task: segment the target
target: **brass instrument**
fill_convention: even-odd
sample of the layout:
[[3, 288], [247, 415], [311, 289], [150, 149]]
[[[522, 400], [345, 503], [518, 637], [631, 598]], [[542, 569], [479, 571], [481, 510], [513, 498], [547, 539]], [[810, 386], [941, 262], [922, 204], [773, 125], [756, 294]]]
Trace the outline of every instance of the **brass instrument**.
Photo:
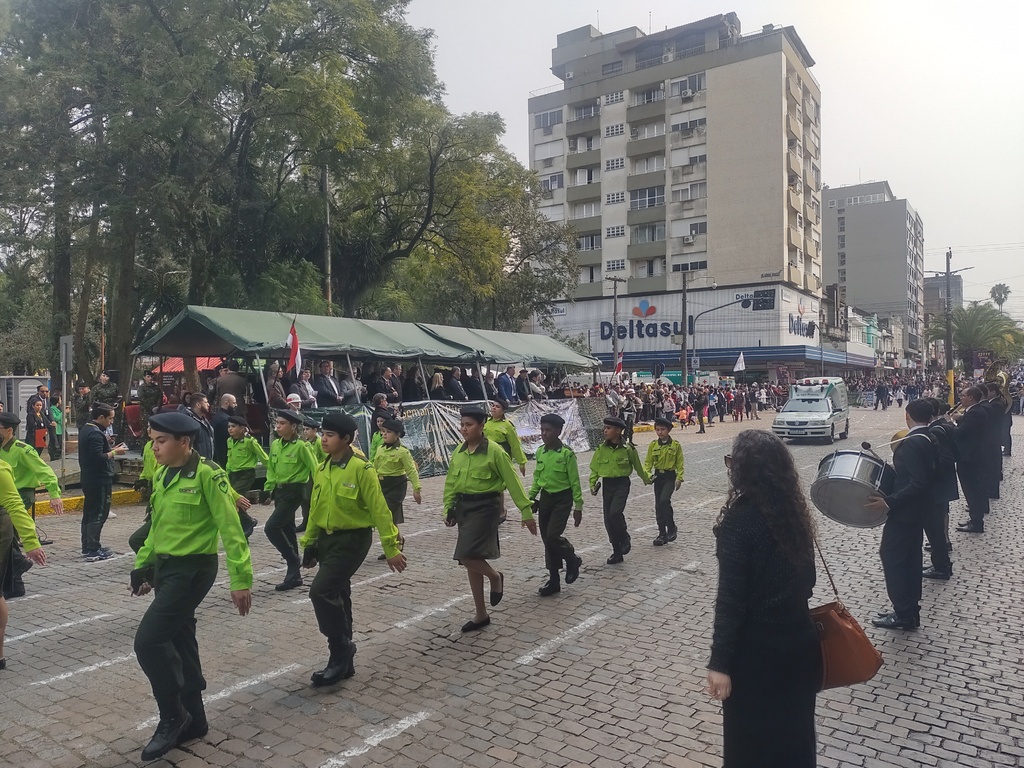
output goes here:
[[1001, 398], [1003, 399], [1005, 412], [1009, 412], [1012, 406], [1012, 397], [1009, 391], [1009, 384], [1010, 378], [1008, 373], [1005, 369], [1007, 362], [1004, 358], [998, 358], [991, 363], [985, 370], [984, 379], [986, 383], [994, 382], [998, 384]]
[[909, 433], [909, 429], [904, 428], [898, 431], [893, 435], [891, 439], [889, 444], [892, 444], [902, 440], [907, 437]]

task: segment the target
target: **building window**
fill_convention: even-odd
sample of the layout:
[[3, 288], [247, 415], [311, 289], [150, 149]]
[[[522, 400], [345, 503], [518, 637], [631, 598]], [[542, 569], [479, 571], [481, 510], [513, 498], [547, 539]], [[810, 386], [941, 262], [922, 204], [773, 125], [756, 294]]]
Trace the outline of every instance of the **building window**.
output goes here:
[[623, 169], [625, 165], [625, 159], [620, 157], [621, 158], [612, 158], [605, 161], [605, 170], [608, 171]]
[[610, 137], [619, 136], [624, 134], [624, 127], [625, 127], [623, 123], [610, 125], [605, 127], [605, 137]]
[[706, 126], [707, 121], [706, 118], [698, 118], [689, 121], [685, 120], [671, 124], [671, 132], [694, 131], [701, 126]]
[[838, 266], [846, 266], [846, 255], [845, 251], [839, 251], [838, 254]]
[[623, 71], [623, 62], [620, 60], [602, 65], [602, 75], [607, 76], [619, 74]]
[[689, 165], [695, 165], [707, 162], [707, 154], [699, 154], [697, 155], [691, 155], [689, 159]]
[[601, 268], [598, 266], [585, 266], [580, 268], [580, 283], [585, 284], [601, 282]]
[[574, 219], [587, 218], [600, 215], [600, 202], [595, 200], [596, 201], [590, 201], [577, 203], [574, 208]]
[[568, 144], [568, 150], [569, 154], [573, 154], [595, 150], [600, 148], [600, 140], [599, 136], [592, 135], [590, 136], [583, 136], [570, 138]]
[[650, 224], [633, 227], [631, 233], [631, 244], [640, 244], [664, 241], [666, 238], [666, 230], [664, 222], [655, 224]]
[[681, 263], [674, 263], [672, 266], [672, 272], [681, 272], [694, 271], [703, 269], [707, 269], [708, 262], [705, 259], [700, 261], [693, 261]]
[[624, 91], [618, 91], [614, 92], [604, 95], [604, 104], [607, 105], [624, 102]]
[[605, 238], [625, 237], [625, 225], [617, 225], [619, 226], [606, 227]]
[[535, 115], [535, 129], [551, 127], [562, 123], [562, 112], [560, 109]]
[[574, 109], [573, 120], [580, 120], [598, 116], [600, 113], [600, 107], [596, 104], [588, 104], [586, 105], [576, 106]]
[[828, 208], [833, 209], [831, 208], [836, 208], [837, 202], [836, 200], [829, 200], [828, 203]]
[[630, 132], [631, 140], [639, 140], [658, 137], [665, 134], [665, 122], [651, 122], [632, 127]]
[[838, 230], [840, 233], [845, 232], [845, 217], [837, 217]]
[[838, 247], [843, 250], [846, 246], [846, 239], [845, 235], [838, 235]]
[[666, 259], [651, 259], [649, 260], [637, 263], [636, 268], [636, 276], [640, 278], [658, 276], [665, 273]]
[[616, 259], [608, 261], [606, 267], [606, 271], [610, 272], [617, 271], [624, 271], [626, 266], [625, 259]]
[[701, 72], [681, 79], [672, 81], [670, 88], [670, 92], [672, 96], [679, 96], [688, 91], [695, 93], [699, 91], [706, 90], [706, 78], [705, 73]]
[[608, 193], [606, 196], [606, 204], [610, 205], [615, 204], [623, 203], [625, 200], [625, 194], [622, 190], [618, 192]]
[[652, 207], [664, 206], [665, 202], [664, 189], [664, 185], [661, 185], [637, 190], [630, 191], [630, 210], [644, 209]]
[[691, 236], [695, 236], [703, 234], [707, 235], [707, 221], [697, 222], [691, 223], [689, 228]]
[[601, 250], [601, 235], [599, 234], [582, 235], [578, 239], [578, 250], [583, 251]]
[[640, 158], [634, 161], [632, 169], [632, 174], [638, 174], [658, 171], [662, 171], [666, 168], [665, 156], [660, 154]]
[[551, 191], [555, 189], [559, 189], [564, 187], [564, 175], [561, 173], [557, 173], [542, 179], [541, 184], [542, 191]]
[[799, 229], [803, 229], [804, 225], [803, 215], [798, 213], [796, 217], [796, 227]]
[[838, 269], [838, 278], [839, 282], [844, 283], [846, 282], [846, 269]]
[[634, 93], [632, 105], [635, 106], [661, 101], [665, 99], [665, 92], [662, 86], [659, 85], [641, 90]]
[[707, 197], [707, 182], [696, 182], [689, 185], [689, 199], [693, 200]]
[[599, 182], [600, 180], [600, 168], [596, 166], [580, 168], [575, 170], [574, 185], [579, 186]]

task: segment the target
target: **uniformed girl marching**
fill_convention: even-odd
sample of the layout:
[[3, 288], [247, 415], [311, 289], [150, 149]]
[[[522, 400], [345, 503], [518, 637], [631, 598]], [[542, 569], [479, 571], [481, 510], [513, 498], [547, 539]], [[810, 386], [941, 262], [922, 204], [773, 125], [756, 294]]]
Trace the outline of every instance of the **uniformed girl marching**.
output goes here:
[[[402, 445], [399, 439], [405, 435], [404, 425], [398, 419], [386, 419], [381, 426], [382, 445], [377, 451], [373, 460], [385, 499], [392, 514], [392, 520], [397, 527], [404, 522], [403, 502], [407, 493], [408, 485], [412, 483], [414, 500], [419, 505], [422, 501], [420, 482], [417, 465], [409, 449]], [[404, 538], [399, 534], [399, 549], [404, 550]], [[386, 559], [383, 554], [377, 559]]]
[[[484, 424], [483, 428], [484, 436], [490, 441], [495, 443], [504, 450], [519, 467], [521, 475], [525, 477], [527, 459], [514, 424], [505, 417], [505, 403], [495, 400], [490, 403], [490, 416]], [[504, 495], [502, 493], [502, 505], [501, 522], [505, 521], [507, 513]]]
[[605, 527], [613, 550], [607, 561], [609, 565], [623, 562], [623, 558], [631, 549], [631, 542], [624, 514], [624, 510], [630, 489], [630, 476], [634, 470], [646, 485], [651, 482], [634, 447], [623, 439], [623, 433], [627, 423], [615, 417], [604, 418], [604, 441], [595, 451], [590, 464], [591, 471], [589, 485], [593, 495], [597, 495], [599, 482], [603, 484], [603, 507]]

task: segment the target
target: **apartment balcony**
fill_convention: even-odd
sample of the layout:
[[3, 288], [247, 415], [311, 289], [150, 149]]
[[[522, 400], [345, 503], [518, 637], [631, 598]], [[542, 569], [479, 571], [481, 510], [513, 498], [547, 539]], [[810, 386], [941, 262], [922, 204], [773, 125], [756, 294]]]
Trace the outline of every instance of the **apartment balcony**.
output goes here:
[[790, 111], [786, 116], [786, 128], [790, 138], [800, 139], [803, 135], [803, 129], [802, 122], [797, 119]]
[[636, 244], [632, 244], [627, 247], [627, 258], [630, 260], [647, 260], [657, 258], [666, 258], [667, 250], [667, 244], [665, 240]]
[[565, 123], [565, 132], [568, 137], [590, 134], [598, 132], [600, 128], [600, 114], [585, 117], [578, 119], [572, 119]]
[[659, 205], [641, 209], [628, 210], [627, 215], [627, 225], [630, 226], [652, 223], [660, 223], [666, 221], [666, 209], [664, 205]]
[[579, 283], [575, 290], [575, 298], [593, 298], [603, 296], [604, 285], [602, 281], [587, 283]]
[[795, 225], [791, 223], [787, 228], [788, 234], [788, 242], [791, 247], [802, 249], [803, 247], [803, 239], [804, 241], [802, 230], [795, 226]]
[[626, 151], [627, 157], [636, 157], [665, 151], [665, 135], [643, 138], [632, 139], [628, 142]]
[[803, 96], [802, 88], [794, 76], [787, 76], [787, 89], [790, 96], [798, 103], [802, 102]]
[[565, 159], [565, 167], [570, 170], [574, 170], [582, 167], [593, 166], [599, 167], [601, 162], [601, 156], [600, 149], [594, 149], [592, 150], [580, 151], [568, 154]]
[[663, 97], [660, 99], [644, 103], [634, 105], [627, 108], [627, 121], [631, 123], [648, 120], [658, 117], [663, 117], [666, 112], [667, 100]]
[[707, 198], [696, 198], [679, 201], [674, 201], [669, 203], [668, 210], [668, 215], [671, 219], [703, 216], [707, 214], [708, 207]]
[[809, 203], [805, 203], [803, 210], [805, 221], [812, 225], [817, 225], [819, 222], [819, 217], [813, 206]]
[[787, 200], [790, 209], [797, 211], [802, 211], [803, 205], [802, 194], [793, 187], [791, 185], [787, 190]]
[[804, 274], [804, 283], [803, 287], [814, 295], [819, 295], [821, 291], [822, 285], [820, 277], [808, 272]]
[[632, 294], [663, 292], [667, 291], [667, 275], [663, 274], [644, 277], [632, 277], [627, 280], [627, 293]]
[[570, 203], [591, 199], [600, 199], [601, 195], [601, 181], [595, 181], [590, 183], [583, 183], [568, 187], [566, 191], [566, 201]]
[[703, 144], [706, 140], [707, 131], [705, 125], [674, 131], [670, 131], [670, 148], [679, 148]]
[[627, 180], [627, 190], [630, 191], [655, 186], [661, 186], [665, 185], [666, 175], [666, 170], [653, 171], [630, 175]]
[[603, 252], [601, 248], [588, 250], [577, 250], [577, 262], [578, 266], [601, 266], [603, 263]]
[[803, 158], [793, 150], [789, 150], [787, 153], [787, 161], [786, 165], [788, 173], [799, 175], [803, 173]]
[[581, 234], [590, 233], [600, 233], [602, 220], [600, 215], [575, 218], [570, 219], [569, 223], [575, 228], [577, 232]]
[[789, 262], [785, 271], [786, 281], [801, 289], [804, 287], [804, 277], [803, 270], [799, 267]]
[[679, 184], [696, 181], [706, 180], [707, 174], [707, 164], [703, 162], [701, 163], [684, 165], [671, 167], [671, 180], [673, 184]]

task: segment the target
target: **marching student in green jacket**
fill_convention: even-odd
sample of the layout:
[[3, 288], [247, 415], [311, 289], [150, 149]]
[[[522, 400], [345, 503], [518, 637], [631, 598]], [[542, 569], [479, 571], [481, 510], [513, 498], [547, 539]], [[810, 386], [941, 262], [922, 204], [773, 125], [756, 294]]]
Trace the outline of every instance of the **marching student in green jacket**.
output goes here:
[[301, 562], [298, 551], [295, 515], [305, 497], [307, 483], [318, 465], [308, 443], [301, 439], [298, 431], [303, 419], [299, 413], [289, 410], [278, 410], [275, 429], [280, 438], [271, 444], [263, 498], [265, 503], [271, 497], [274, 501], [274, 511], [263, 527], [268, 539], [280, 553], [287, 563], [287, 573], [284, 581], [274, 587], [278, 591], [285, 591], [301, 586], [303, 582], [300, 570]]
[[[377, 473], [384, 496], [392, 515], [392, 519], [397, 527], [404, 522], [403, 504], [410, 482], [413, 488], [413, 498], [418, 505], [422, 502], [421, 489], [417, 465], [409, 449], [403, 446], [399, 440], [405, 435], [404, 425], [399, 419], [384, 419], [381, 427], [382, 445], [375, 454], [373, 465]], [[399, 534], [398, 544], [400, 550], [404, 550], [404, 538]], [[383, 554], [377, 559], [387, 559]]]
[[534, 504], [545, 549], [545, 561], [550, 580], [538, 590], [540, 596], [549, 596], [560, 592], [560, 570], [564, 561], [566, 571], [565, 583], [571, 584], [577, 580], [582, 562], [569, 541], [563, 536], [569, 517], [569, 511], [573, 509], [574, 527], [579, 527], [582, 520], [583, 498], [576, 454], [560, 441], [560, 435], [565, 422], [559, 415], [548, 413], [540, 418], [540, 431], [543, 444], [536, 452], [536, 466], [529, 495]]
[[475, 606], [475, 617], [461, 628], [463, 632], [475, 631], [490, 625], [490, 620], [484, 601], [484, 578], [490, 581], [490, 606], [496, 606], [502, 600], [504, 588], [504, 574], [492, 568], [488, 561], [500, 557], [498, 535], [503, 491], [507, 490], [522, 516], [522, 526], [528, 528], [531, 534], [537, 535], [537, 528], [529, 501], [507, 453], [485, 437], [483, 431], [486, 415], [477, 405], [461, 407], [460, 431], [465, 442], [453, 452], [446, 478], [443, 501], [446, 527], [458, 526], [458, 539], [453, 558], [466, 568]]
[[[301, 439], [308, 443], [317, 466], [328, 456], [322, 446], [320, 434], [320, 423], [305, 415], [303, 418]], [[296, 528], [297, 534], [304, 533], [307, 527], [310, 510], [311, 496], [313, 483], [312, 475], [306, 485], [303, 501], [301, 507], [301, 522]]]
[[[505, 417], [505, 403], [495, 400], [490, 402], [490, 416], [484, 424], [483, 431], [486, 438], [500, 446], [519, 467], [521, 475], [525, 477], [527, 460], [520, 441], [514, 424]], [[501, 522], [505, 522], [507, 510], [503, 493], [502, 498], [502, 507]]]
[[309, 591], [319, 628], [328, 641], [329, 659], [325, 668], [310, 677], [314, 687], [328, 686], [353, 676], [356, 647], [352, 641], [353, 627], [351, 592], [351, 578], [366, 558], [372, 542], [372, 529], [377, 529], [391, 571], [400, 572], [406, 568], [406, 557], [398, 548], [398, 535], [373, 466], [354, 454], [352, 444], [357, 428], [355, 420], [347, 414], [330, 413], [324, 417], [322, 442], [328, 457], [316, 468], [308, 528], [302, 539], [304, 568], [320, 565]]
[[627, 424], [617, 417], [606, 417], [604, 421], [604, 442], [596, 449], [591, 461], [589, 486], [593, 495], [597, 495], [599, 483], [603, 484], [603, 509], [605, 526], [613, 551], [607, 561], [609, 565], [623, 562], [623, 557], [631, 551], [631, 542], [624, 514], [624, 510], [630, 489], [630, 476], [634, 469], [645, 485], [651, 482], [634, 446], [623, 442], [623, 431]]
[[372, 462], [383, 443], [383, 438], [381, 429], [386, 417], [382, 416], [375, 416], [375, 428], [371, 433], [368, 455], [369, 461]]
[[681, 445], [670, 436], [672, 422], [666, 418], [656, 418], [654, 424], [658, 439], [649, 445], [644, 463], [645, 470], [649, 474], [653, 473], [656, 519], [660, 534], [652, 541], [656, 547], [677, 540], [677, 531], [671, 499], [673, 492], [679, 489], [683, 481], [684, 467], [684, 459]]
[[[227, 463], [225, 469], [228, 473], [229, 481], [235, 492], [244, 497], [255, 486], [256, 476], [256, 468], [258, 464], [268, 465], [269, 459], [259, 442], [249, 433], [249, 427], [245, 417], [238, 415], [231, 415], [228, 419]], [[239, 516], [247, 540], [251, 535], [259, 521], [251, 517], [246, 510], [239, 510]]]
[[182, 742], [204, 737], [209, 730], [201, 693], [207, 687], [202, 671], [196, 634], [196, 611], [214, 583], [218, 569], [218, 543], [223, 542], [233, 604], [242, 617], [250, 612], [253, 575], [249, 548], [236, 511], [226, 471], [202, 457], [191, 446], [200, 424], [181, 412], [155, 414], [148, 420], [155, 458], [160, 465], [153, 482], [151, 530], [137, 556], [131, 576], [131, 594], [138, 596], [155, 589], [155, 598], [138, 625], [134, 643], [135, 655], [152, 688], [160, 718], [154, 735], [141, 754], [144, 761], [155, 760]]
[[143, 524], [129, 537], [128, 543], [133, 552], [138, 553], [145, 542], [151, 528], [153, 480], [159, 467], [154, 454], [151, 440], [148, 436], [143, 448], [143, 465], [138, 481], [135, 485], [135, 489], [139, 491], [146, 502], [147, 506]]

